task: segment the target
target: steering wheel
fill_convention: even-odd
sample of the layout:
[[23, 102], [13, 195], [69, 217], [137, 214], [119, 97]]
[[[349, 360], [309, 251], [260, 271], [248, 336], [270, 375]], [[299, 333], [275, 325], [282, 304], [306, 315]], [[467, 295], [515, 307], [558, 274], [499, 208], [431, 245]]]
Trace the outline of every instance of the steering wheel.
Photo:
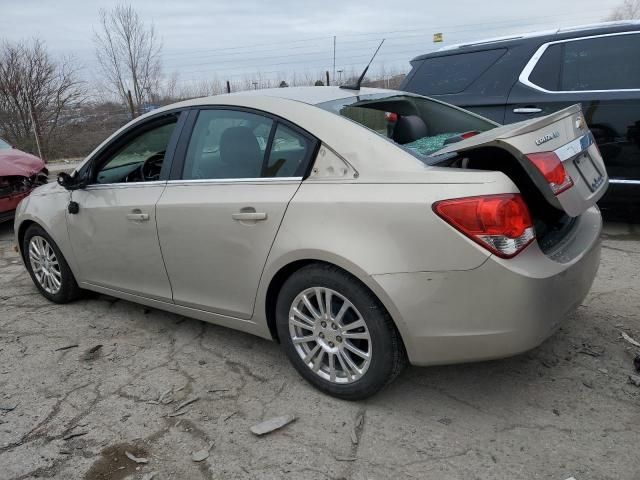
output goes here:
[[161, 151], [154, 154], [148, 158], [140, 165], [138, 174], [143, 181], [152, 181], [160, 179], [160, 171], [162, 163], [165, 155], [165, 151]]

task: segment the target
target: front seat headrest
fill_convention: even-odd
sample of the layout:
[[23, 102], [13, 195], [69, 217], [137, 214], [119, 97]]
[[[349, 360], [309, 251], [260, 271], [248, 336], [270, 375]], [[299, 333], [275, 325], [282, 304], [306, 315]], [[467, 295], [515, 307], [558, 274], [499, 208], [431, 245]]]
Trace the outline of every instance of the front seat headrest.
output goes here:
[[428, 128], [424, 121], [418, 115], [410, 115], [406, 116], [401, 116], [396, 123], [393, 134], [393, 140], [400, 144], [406, 144], [427, 136], [428, 134]]

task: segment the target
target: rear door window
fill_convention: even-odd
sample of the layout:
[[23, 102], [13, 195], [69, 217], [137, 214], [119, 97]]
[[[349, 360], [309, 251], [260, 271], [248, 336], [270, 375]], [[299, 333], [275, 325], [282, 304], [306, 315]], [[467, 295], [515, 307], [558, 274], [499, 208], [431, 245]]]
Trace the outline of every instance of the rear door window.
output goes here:
[[412, 80], [411, 91], [426, 95], [439, 95], [460, 93], [472, 84], [506, 52], [505, 48], [501, 49], [486, 50], [424, 59], [419, 69]]
[[305, 137], [286, 126], [281, 123], [278, 123], [273, 139], [271, 148], [267, 164], [263, 172], [263, 176], [268, 177], [294, 177], [301, 176], [305, 173], [307, 166], [307, 160], [312, 146], [310, 141]]
[[278, 121], [261, 114], [227, 109], [208, 109], [200, 111], [194, 127], [186, 154], [182, 177], [186, 180], [221, 179], [251, 179], [274, 177], [294, 177], [303, 176], [306, 172], [314, 145], [313, 140]]
[[260, 178], [265, 152], [273, 121], [267, 117], [247, 112], [222, 109], [220, 110], [204, 110], [200, 112], [191, 137], [185, 160], [183, 179], [215, 179]]
[[555, 44], [549, 46], [541, 57], [531, 73], [529, 80], [534, 84], [551, 91], [558, 91], [560, 84], [560, 68], [562, 49], [562, 44]]

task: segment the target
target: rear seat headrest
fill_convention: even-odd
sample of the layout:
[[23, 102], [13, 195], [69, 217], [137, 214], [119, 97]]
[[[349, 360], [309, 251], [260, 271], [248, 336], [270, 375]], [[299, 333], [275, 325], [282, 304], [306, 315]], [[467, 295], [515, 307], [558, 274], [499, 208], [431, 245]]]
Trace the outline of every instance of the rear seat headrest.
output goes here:
[[393, 134], [393, 140], [400, 144], [410, 143], [428, 135], [428, 129], [426, 124], [418, 115], [409, 115], [407, 116], [401, 116], [396, 123]]

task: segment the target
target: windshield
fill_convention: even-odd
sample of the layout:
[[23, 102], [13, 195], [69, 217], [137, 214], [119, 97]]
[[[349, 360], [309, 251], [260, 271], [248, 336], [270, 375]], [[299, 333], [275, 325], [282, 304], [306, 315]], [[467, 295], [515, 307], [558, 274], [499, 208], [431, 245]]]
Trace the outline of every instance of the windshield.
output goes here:
[[497, 124], [467, 111], [428, 98], [410, 95], [382, 93], [335, 100], [316, 105], [319, 107], [350, 119], [372, 130], [399, 145], [425, 163], [431, 163], [429, 157], [446, 145], [494, 128]]

